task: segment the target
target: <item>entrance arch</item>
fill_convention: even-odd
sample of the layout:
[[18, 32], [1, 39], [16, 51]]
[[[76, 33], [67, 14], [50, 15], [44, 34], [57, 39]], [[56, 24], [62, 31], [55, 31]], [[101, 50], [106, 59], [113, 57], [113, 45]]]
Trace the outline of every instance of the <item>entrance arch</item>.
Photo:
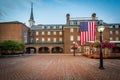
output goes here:
[[52, 53], [63, 53], [63, 48], [59, 47], [53, 47], [52, 49]]
[[32, 47], [27, 47], [26, 49], [26, 53], [36, 53], [36, 48]]
[[48, 47], [40, 47], [39, 49], [39, 53], [50, 53], [50, 51]]

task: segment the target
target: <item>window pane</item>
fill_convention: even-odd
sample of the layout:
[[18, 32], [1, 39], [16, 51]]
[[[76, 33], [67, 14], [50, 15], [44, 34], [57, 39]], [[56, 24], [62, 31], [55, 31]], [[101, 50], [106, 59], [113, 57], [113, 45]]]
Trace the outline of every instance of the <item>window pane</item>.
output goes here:
[[50, 26], [47, 26], [47, 29], [50, 29]]
[[111, 28], [113, 28], [113, 26], [108, 27]]
[[42, 42], [46, 41], [44, 40], [46, 39], [42, 38]]
[[53, 38], [53, 42], [56, 42], [56, 38]]
[[110, 34], [112, 34], [112, 31], [110, 31]]
[[115, 31], [115, 34], [118, 35], [120, 33], [117, 31]]
[[44, 35], [44, 32], [42, 32], [42, 35]]
[[36, 36], [40, 35], [39, 34], [38, 30], [37, 32], [36, 30]]
[[80, 41], [80, 36], [79, 37], [78, 35], [77, 40]]
[[50, 32], [48, 32], [48, 35], [50, 35]]
[[74, 39], [74, 37], [72, 36], [70, 36], [70, 41], [73, 41]]
[[36, 39], [36, 43], [37, 43], [39, 39], [37, 37]]
[[44, 26], [42, 26], [42, 29], [44, 29]]
[[111, 42], [113, 40], [111, 36], [110, 39]]
[[56, 32], [53, 32], [53, 35], [56, 35]]
[[59, 42], [62, 42], [62, 38], [59, 38]]
[[60, 30], [59, 35], [62, 35], [62, 32]]
[[119, 28], [119, 25], [115, 25], [115, 28]]
[[53, 29], [56, 29], [56, 26], [53, 26]]
[[59, 26], [59, 29], [62, 29], [62, 26]]
[[50, 42], [50, 38], [48, 38], [48, 42]]
[[72, 28], [70, 28], [70, 32], [74, 32], [74, 29]]

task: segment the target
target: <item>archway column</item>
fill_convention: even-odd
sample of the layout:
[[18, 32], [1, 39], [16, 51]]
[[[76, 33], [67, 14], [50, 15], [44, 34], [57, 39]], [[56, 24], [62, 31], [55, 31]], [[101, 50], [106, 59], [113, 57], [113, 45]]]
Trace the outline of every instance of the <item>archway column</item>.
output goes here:
[[51, 55], [52, 53], [52, 47], [51, 46], [49, 47], [50, 53]]
[[36, 49], [36, 54], [39, 54], [39, 46], [37, 46]]

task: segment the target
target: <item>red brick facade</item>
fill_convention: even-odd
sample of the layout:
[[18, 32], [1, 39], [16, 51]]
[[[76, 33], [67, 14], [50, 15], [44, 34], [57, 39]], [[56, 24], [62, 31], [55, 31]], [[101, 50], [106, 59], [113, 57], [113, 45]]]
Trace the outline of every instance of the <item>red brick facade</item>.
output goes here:
[[24, 36], [25, 31], [27, 33], [29, 29], [27, 26], [20, 22], [2, 22], [4, 23], [0, 23], [0, 42], [4, 41], [5, 40], [12, 40], [20, 42], [24, 42], [23, 38]]

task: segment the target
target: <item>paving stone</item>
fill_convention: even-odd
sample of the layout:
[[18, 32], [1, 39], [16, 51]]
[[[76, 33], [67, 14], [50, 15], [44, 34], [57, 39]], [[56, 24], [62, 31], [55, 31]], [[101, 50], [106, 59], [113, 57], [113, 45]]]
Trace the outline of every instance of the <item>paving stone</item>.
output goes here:
[[97, 67], [99, 67], [99, 59], [92, 59], [85, 57], [81, 55], [78, 55], [74, 56], [71, 54], [36, 54], [38, 55], [33, 55], [24, 57], [8, 58], [0, 58], [0, 80], [120, 80], [120, 59], [104, 59], [104, 65], [105, 69], [103, 70], [101, 70]]

